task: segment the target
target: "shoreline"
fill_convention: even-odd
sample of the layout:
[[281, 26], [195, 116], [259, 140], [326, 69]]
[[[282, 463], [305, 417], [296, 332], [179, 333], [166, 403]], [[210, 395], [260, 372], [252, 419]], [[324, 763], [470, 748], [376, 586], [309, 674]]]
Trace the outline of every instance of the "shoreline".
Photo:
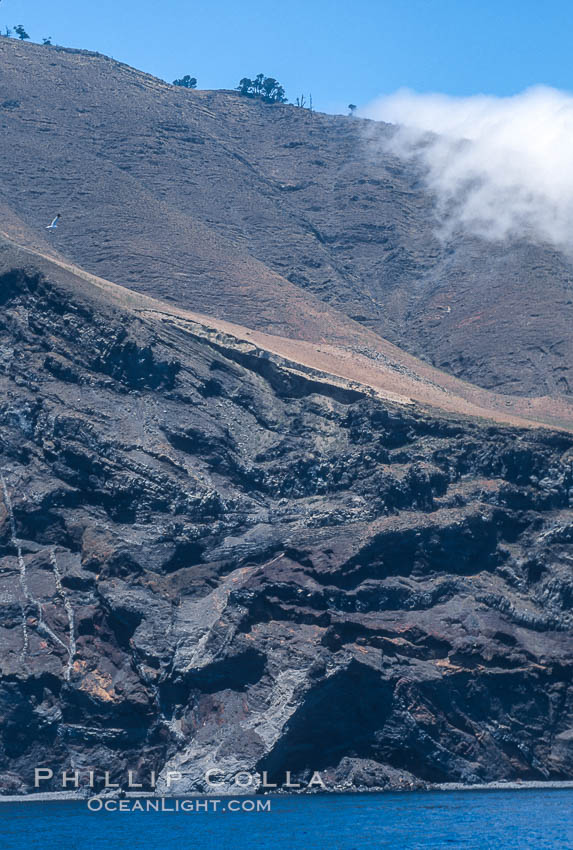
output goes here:
[[[498, 781], [487, 783], [469, 784], [455, 783], [438, 783], [415, 789], [395, 788], [391, 789], [379, 787], [374, 788], [340, 789], [318, 792], [306, 792], [308, 796], [348, 796], [352, 795], [429, 793], [507, 791], [550, 790], [573, 790], [573, 780], [551, 781], [530, 780], [532, 781]], [[295, 797], [305, 796], [305, 791], [294, 794], [286, 793], [262, 794], [203, 794], [199, 793], [177, 794], [156, 794], [149, 792], [126, 792], [122, 794], [92, 794], [68, 791], [57, 791], [10, 795], [0, 795], [0, 803], [74, 802], [83, 802], [96, 797], [107, 799], [136, 799], [140, 798], [155, 799], [178, 799], [199, 798], [204, 799], [261, 797]]]

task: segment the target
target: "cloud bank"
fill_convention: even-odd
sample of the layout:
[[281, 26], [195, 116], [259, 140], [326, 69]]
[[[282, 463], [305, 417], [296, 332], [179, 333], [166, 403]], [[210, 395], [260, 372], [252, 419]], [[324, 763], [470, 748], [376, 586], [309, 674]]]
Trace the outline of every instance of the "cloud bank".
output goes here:
[[513, 97], [476, 96], [465, 98], [419, 94], [406, 90], [379, 99], [361, 111], [361, 116], [401, 125], [390, 140], [383, 143], [386, 151], [420, 163], [424, 170], [428, 187], [436, 194], [441, 233], [446, 239], [459, 229], [487, 239], [526, 238], [548, 242], [568, 252], [573, 251], [573, 95], [546, 87], [535, 87]]

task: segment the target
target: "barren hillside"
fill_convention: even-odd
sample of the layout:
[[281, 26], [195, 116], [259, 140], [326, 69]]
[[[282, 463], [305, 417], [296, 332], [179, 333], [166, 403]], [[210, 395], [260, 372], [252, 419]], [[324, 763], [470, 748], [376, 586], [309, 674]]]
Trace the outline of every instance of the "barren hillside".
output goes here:
[[269, 106], [234, 93], [180, 90], [100, 55], [0, 40], [2, 101], [1, 198], [7, 211], [4, 221], [18, 220], [41, 239], [54, 212], [63, 212], [63, 223], [52, 239], [54, 249], [90, 272], [196, 311], [266, 332], [315, 341], [349, 339], [359, 348], [362, 326], [452, 374], [498, 392], [538, 396], [571, 394], [573, 305], [571, 265], [547, 246], [523, 243], [494, 245], [464, 238], [444, 245], [435, 238], [434, 205], [413, 168], [377, 153], [376, 135], [388, 132], [384, 124], [364, 132], [364, 122], [309, 112], [292, 106]]

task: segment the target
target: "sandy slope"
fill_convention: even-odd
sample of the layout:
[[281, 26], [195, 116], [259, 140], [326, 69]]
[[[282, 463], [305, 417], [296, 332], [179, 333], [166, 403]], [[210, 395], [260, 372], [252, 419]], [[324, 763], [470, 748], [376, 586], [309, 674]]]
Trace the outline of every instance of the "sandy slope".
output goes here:
[[[288, 361], [292, 366], [320, 373], [323, 380], [360, 385], [380, 396], [404, 404], [416, 403], [456, 414], [489, 419], [497, 422], [534, 427], [541, 425], [573, 431], [573, 406], [563, 398], [521, 398], [493, 393], [443, 373], [403, 351], [379, 336], [360, 327], [357, 334], [343, 327], [341, 340], [337, 345], [322, 339], [299, 340], [252, 330], [238, 324], [169, 305], [89, 273], [65, 260], [40, 237], [29, 233], [25, 225], [13, 224], [10, 235], [0, 230], [5, 241], [28, 259], [33, 258], [45, 274], [65, 272], [68, 285], [72, 285], [80, 279], [122, 306], [148, 319], [178, 326], [195, 335], [206, 336], [222, 344], [242, 345], [247, 350], [266, 352]], [[18, 241], [24, 238], [36, 247], [28, 247]]]

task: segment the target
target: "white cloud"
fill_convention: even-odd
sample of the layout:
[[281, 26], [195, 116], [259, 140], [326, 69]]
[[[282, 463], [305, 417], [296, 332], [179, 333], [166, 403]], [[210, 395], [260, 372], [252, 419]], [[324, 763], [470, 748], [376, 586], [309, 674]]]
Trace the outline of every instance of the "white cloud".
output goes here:
[[476, 96], [465, 98], [420, 94], [405, 90], [379, 99], [361, 111], [361, 116], [400, 125], [396, 133], [384, 142], [384, 149], [405, 158], [419, 161], [424, 169], [429, 188], [436, 194], [442, 234], [447, 237], [457, 228], [493, 240], [524, 237], [546, 241], [565, 250], [573, 246], [573, 95], [546, 87], [535, 87], [513, 97]]

